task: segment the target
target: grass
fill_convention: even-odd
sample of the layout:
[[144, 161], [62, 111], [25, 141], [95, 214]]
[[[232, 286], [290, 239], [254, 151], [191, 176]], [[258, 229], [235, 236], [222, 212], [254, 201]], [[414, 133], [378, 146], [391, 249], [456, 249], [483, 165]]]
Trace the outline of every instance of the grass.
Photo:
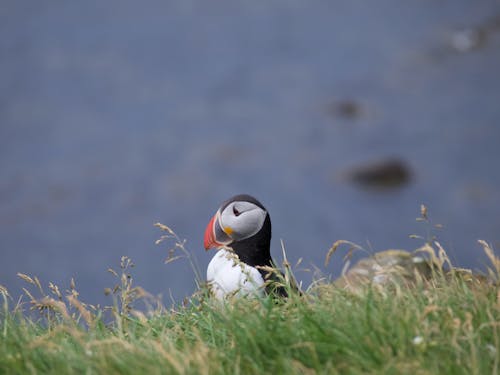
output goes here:
[[[368, 283], [353, 293], [333, 283], [319, 281], [301, 295], [293, 292], [287, 300], [242, 298], [220, 303], [210, 298], [203, 286], [185, 303], [167, 309], [141, 288], [135, 286], [130, 272], [133, 266], [129, 258], [122, 257], [119, 271], [110, 270], [117, 278], [117, 285], [107, 290], [115, 299], [113, 306], [102, 308], [80, 302], [74, 282], [63, 294], [57, 286], [50, 284], [47, 293], [37, 278], [20, 274], [29, 287], [25, 290], [33, 314], [26, 314], [27, 305], [12, 300], [5, 288], [0, 288], [0, 296], [3, 300], [0, 316], [0, 374], [74, 373], [93, 374], [349, 374], [498, 374], [500, 357], [500, 290], [498, 282], [500, 262], [486, 242], [481, 242], [492, 263], [489, 278], [476, 278], [466, 271], [446, 272], [440, 266], [429, 279], [417, 277], [411, 286], [394, 283], [379, 286]], [[444, 262], [445, 258], [436, 242], [424, 245], [433, 248], [437, 262]], [[177, 247], [184, 251], [183, 244], [174, 237]]]

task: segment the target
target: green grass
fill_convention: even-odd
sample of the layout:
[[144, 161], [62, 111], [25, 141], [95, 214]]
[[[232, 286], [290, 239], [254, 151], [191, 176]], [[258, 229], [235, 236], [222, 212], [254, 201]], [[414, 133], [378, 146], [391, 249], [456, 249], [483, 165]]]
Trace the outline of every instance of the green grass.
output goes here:
[[[383, 286], [365, 285], [354, 292], [331, 283], [319, 282], [301, 295], [293, 294], [287, 300], [241, 298], [222, 303], [210, 299], [203, 288], [183, 304], [168, 309], [156, 304], [156, 300], [140, 288], [133, 285], [129, 270], [133, 265], [127, 257], [122, 258], [121, 272], [110, 271], [117, 276], [118, 285], [107, 291], [115, 295], [115, 304], [107, 308], [94, 307], [80, 302], [73, 282], [66, 294], [52, 284], [46, 294], [37, 278], [20, 275], [32, 288], [25, 291], [31, 307], [41, 317], [28, 317], [27, 306], [14, 302], [5, 289], [0, 288], [3, 305], [0, 314], [0, 374], [74, 373], [89, 374], [309, 374], [498, 374], [500, 357], [500, 289], [498, 285], [499, 261], [488, 246], [483, 244], [496, 270], [491, 273], [492, 282], [463, 272], [449, 273], [437, 270], [429, 280], [418, 278], [412, 286], [390, 283]], [[139, 312], [135, 307], [142, 301], [146, 304], [148, 313]]]
[[354, 294], [327, 284], [320, 285], [302, 296], [294, 295], [286, 301], [241, 299], [221, 304], [200, 295], [184, 307], [154, 312], [148, 317], [128, 311], [116, 312], [114, 324], [107, 326], [93, 313], [86, 324], [77, 309], [72, 313], [61, 306], [45, 307], [50, 316], [37, 322], [8, 310], [6, 296], [0, 322], [0, 374], [36, 373], [137, 374], [203, 373], [208, 374], [326, 373], [435, 374], [486, 374], [498, 372], [500, 329], [500, 291], [496, 286], [465, 281], [461, 278], [439, 277], [431, 284], [423, 283], [412, 288], [390, 288], [381, 290], [367, 286], [363, 292]]

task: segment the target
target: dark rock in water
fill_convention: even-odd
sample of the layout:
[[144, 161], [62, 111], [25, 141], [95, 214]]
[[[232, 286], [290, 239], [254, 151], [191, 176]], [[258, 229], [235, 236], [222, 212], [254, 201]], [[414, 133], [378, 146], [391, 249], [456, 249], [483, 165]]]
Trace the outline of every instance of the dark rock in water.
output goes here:
[[455, 30], [452, 34], [450, 40], [451, 45], [456, 52], [464, 53], [479, 49], [480, 48], [485, 46], [489, 39], [493, 38], [500, 30], [500, 14], [495, 14], [490, 18], [475, 26]]
[[400, 187], [410, 182], [411, 172], [409, 166], [404, 162], [398, 159], [387, 159], [387, 160], [370, 164], [364, 166], [353, 168], [348, 174], [348, 178], [353, 182], [364, 187], [373, 188], [393, 188]]
[[453, 48], [457, 51], [463, 53], [471, 51], [480, 47], [485, 43], [486, 36], [484, 31], [480, 29], [468, 28], [463, 29], [455, 31], [452, 35], [450, 41]]
[[347, 119], [351, 119], [359, 117], [363, 111], [361, 105], [354, 100], [350, 99], [345, 99], [343, 100], [335, 100], [329, 105], [328, 109], [329, 113], [333, 114], [335, 116], [341, 117]]

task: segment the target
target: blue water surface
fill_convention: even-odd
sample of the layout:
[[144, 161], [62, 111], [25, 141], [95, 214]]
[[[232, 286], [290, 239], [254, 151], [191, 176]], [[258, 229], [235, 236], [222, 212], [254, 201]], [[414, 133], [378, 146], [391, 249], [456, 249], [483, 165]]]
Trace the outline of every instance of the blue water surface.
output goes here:
[[[273, 221], [273, 255], [281, 261], [281, 238], [292, 263], [303, 257], [302, 268], [319, 267], [325, 275], [338, 276], [345, 251], [335, 255], [329, 267], [323, 267], [325, 253], [336, 239], [352, 240], [372, 252], [392, 248], [414, 249], [424, 243], [408, 235], [437, 236], [457, 265], [482, 269], [487, 262], [477, 241], [480, 237], [500, 249], [500, 6], [497, 1], [477, 0], [407, 1], [381, 0], [371, 4], [361, 0], [311, 1], [128, 1], [42, 2], [7, 0], [0, 7], [0, 283], [18, 296], [25, 283], [16, 276], [17, 271], [38, 276], [45, 286], [51, 280], [65, 290], [74, 276], [83, 301], [109, 303], [102, 291], [116, 282], [106, 268], [117, 268], [123, 254], [135, 260], [134, 281], [156, 295], [162, 294], [165, 302], [178, 301], [195, 291], [194, 276], [187, 261], [164, 264], [171, 242], [156, 247], [155, 240], [162, 234], [152, 225], [159, 221], [173, 228], [199, 260], [203, 273], [213, 253], [202, 250], [204, 227], [221, 202], [236, 193], [251, 193], [267, 206]], [[349, 170], [388, 158], [402, 160], [412, 170], [409, 183], [388, 189], [358, 187], [349, 180]], [[432, 222], [445, 225], [441, 231], [415, 221], [422, 203], [427, 204]], [[345, 116], [335, 110], [335, 105], [346, 101], [357, 105], [353, 114]], [[459, 44], [464, 30], [472, 32], [471, 46]], [[306, 287], [312, 278], [309, 272], [296, 272]]]

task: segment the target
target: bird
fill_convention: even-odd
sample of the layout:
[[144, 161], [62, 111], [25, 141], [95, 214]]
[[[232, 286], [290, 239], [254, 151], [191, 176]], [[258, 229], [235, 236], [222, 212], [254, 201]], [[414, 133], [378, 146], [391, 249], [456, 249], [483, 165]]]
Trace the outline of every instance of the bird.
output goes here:
[[238, 194], [225, 201], [211, 218], [204, 233], [204, 245], [205, 251], [214, 248], [218, 250], [207, 267], [207, 281], [211, 292], [217, 299], [222, 300], [230, 296], [264, 296], [270, 293], [285, 296], [286, 292], [283, 286], [270, 283], [267, 279], [277, 279], [269, 276], [270, 267], [274, 267], [270, 252], [270, 248], [272, 232], [270, 215], [262, 203], [252, 196], [247, 194]]

